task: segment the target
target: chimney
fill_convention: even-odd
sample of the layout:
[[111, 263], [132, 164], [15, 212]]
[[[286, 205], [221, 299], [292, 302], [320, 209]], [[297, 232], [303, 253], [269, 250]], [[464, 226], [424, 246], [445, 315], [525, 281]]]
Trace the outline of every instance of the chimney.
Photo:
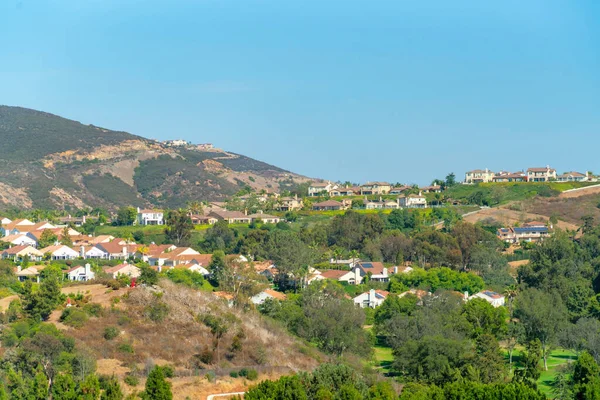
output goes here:
[[465, 291], [464, 294], [464, 301], [467, 301], [469, 296], [468, 291]]
[[393, 269], [394, 272], [392, 273], [397, 274], [398, 272], [398, 266], [394, 266]]
[[85, 248], [82, 244], [80, 247], [80, 257], [85, 258]]
[[86, 276], [89, 276], [91, 272], [91, 265], [88, 263], [86, 263], [85, 266], [85, 272]]
[[374, 289], [370, 289], [369, 294], [369, 298], [370, 302], [374, 301], [375, 295], [375, 291]]
[[355, 284], [360, 284], [362, 280], [360, 272], [360, 270], [357, 266], [354, 271], [355, 279]]
[[22, 271], [22, 266], [20, 265], [17, 266], [17, 271], [20, 272]]
[[248, 211], [246, 208], [244, 211], [244, 215], [248, 216], [246, 215], [248, 215]]
[[388, 270], [384, 265], [383, 271], [383, 275], [386, 276], [388, 275]]
[[85, 214], [82, 218], [82, 223], [85, 224], [86, 222], [86, 218]]
[[123, 256], [127, 257], [128, 253], [127, 248], [127, 246], [123, 246], [122, 251]]

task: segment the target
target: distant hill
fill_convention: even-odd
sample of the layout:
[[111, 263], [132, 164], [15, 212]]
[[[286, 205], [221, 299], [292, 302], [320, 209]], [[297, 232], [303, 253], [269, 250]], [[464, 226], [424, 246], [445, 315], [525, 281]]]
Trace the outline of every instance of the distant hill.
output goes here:
[[0, 208], [63, 208], [67, 209], [102, 206], [113, 209], [125, 205], [180, 207], [192, 200], [223, 200], [247, 185], [259, 190], [275, 191], [305, 182], [307, 178], [251, 158], [217, 149], [205, 150], [194, 146], [180, 147], [169, 147], [137, 135], [84, 124], [47, 113], [19, 107], [0, 106], [0, 204]]

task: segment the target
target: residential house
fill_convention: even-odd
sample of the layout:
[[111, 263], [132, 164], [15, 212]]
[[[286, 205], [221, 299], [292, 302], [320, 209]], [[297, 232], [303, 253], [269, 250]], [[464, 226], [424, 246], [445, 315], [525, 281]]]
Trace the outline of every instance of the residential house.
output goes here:
[[12, 245], [18, 246], [23, 245], [27, 245], [37, 247], [38, 242], [35, 236], [29, 232], [27, 233], [22, 233], [12, 234], [4, 237], [0, 237], [0, 241]]
[[210, 271], [207, 269], [208, 265], [207, 263], [206, 267], [199, 264], [194, 261], [193, 261], [189, 264], [181, 264], [174, 268], [181, 269], [185, 269], [189, 271], [198, 273], [204, 276], [204, 277], [208, 277], [210, 275]]
[[262, 304], [268, 299], [272, 299], [282, 301], [288, 297], [283, 293], [279, 292], [272, 289], [266, 289], [254, 296], [250, 299], [253, 304], [258, 305]]
[[347, 186], [345, 187], [333, 189], [329, 192], [330, 196], [355, 196], [360, 195], [360, 187], [356, 186], [351, 187]]
[[395, 187], [391, 188], [389, 194], [401, 194], [406, 191], [412, 189], [412, 187], [411, 186], [403, 185], [405, 186]]
[[338, 185], [334, 184], [330, 182], [314, 182], [309, 185], [308, 190], [308, 196], [311, 197], [326, 195], [333, 189], [337, 189]]
[[482, 299], [488, 302], [494, 307], [499, 307], [505, 305], [505, 297], [502, 295], [495, 292], [488, 290], [486, 290], [473, 295], [468, 298], [470, 300], [478, 298]]
[[253, 266], [256, 272], [260, 275], [266, 278], [271, 281], [275, 278], [278, 273], [278, 270], [272, 261], [266, 260], [268, 261], [257, 262], [253, 262]]
[[440, 185], [430, 185], [432, 186], [427, 186], [420, 188], [420, 191], [423, 193], [441, 193], [442, 191], [442, 189]]
[[49, 255], [51, 260], [71, 260], [75, 259], [79, 257], [79, 252], [65, 245], [61, 245], [57, 245], [49, 246], [39, 250], [44, 256]]
[[485, 170], [478, 169], [465, 172], [465, 183], [470, 184], [483, 183], [492, 182], [494, 176], [496, 175], [491, 171], [486, 168]]
[[0, 225], [6, 225], [11, 223], [13, 221], [6, 217], [0, 217]]
[[348, 200], [337, 201], [333, 200], [328, 200], [317, 203], [312, 204], [312, 210], [317, 211], [333, 211], [346, 210], [350, 208], [352, 203]]
[[362, 280], [360, 274], [355, 270], [350, 271], [344, 270], [326, 270], [321, 272], [319, 275], [322, 279], [328, 279], [335, 280], [339, 282], [345, 282], [349, 284], [360, 284]]
[[67, 278], [71, 281], [87, 281], [95, 279], [95, 273], [91, 269], [91, 264], [85, 264], [85, 266], [76, 266], [71, 268], [66, 271]]
[[418, 195], [414, 194], [410, 194], [406, 196], [402, 195], [398, 197], [398, 201], [400, 206], [404, 208], [427, 208], [427, 202], [425, 196], [419, 193]]
[[93, 247], [96, 247], [106, 254], [108, 255], [106, 259], [113, 260], [115, 259], [119, 260], [123, 260], [134, 256], [140, 246], [135, 244], [128, 244], [124, 239], [116, 238], [109, 242], [98, 243]]
[[32, 233], [38, 232], [40, 235], [44, 230], [49, 229], [54, 231], [57, 227], [47, 222], [32, 223], [31, 221], [25, 220], [16, 220], [11, 223], [6, 225], [1, 228], [3, 236], [8, 236], [13, 234], [26, 233]]
[[248, 216], [250, 218], [252, 222], [256, 222], [260, 221], [263, 223], [275, 224], [280, 223], [282, 219], [280, 217], [267, 214], [266, 214], [261, 211], [257, 212], [259, 213], [252, 214]]
[[388, 291], [372, 289], [368, 291], [357, 296], [352, 299], [354, 303], [362, 308], [375, 308], [381, 305], [390, 293]]
[[46, 267], [42, 265], [35, 265], [37, 266], [32, 266], [25, 268], [20, 267], [22, 266], [17, 266], [15, 274], [20, 282], [24, 282], [28, 280], [35, 280], [38, 284], [40, 281], [40, 272]]
[[92, 246], [88, 245], [88, 246], [81, 245], [79, 246], [74, 246], [73, 249], [79, 252], [79, 257], [86, 259], [109, 259], [109, 253], [101, 248], [96, 246]]
[[567, 172], [557, 176], [557, 181], [562, 182], [582, 182], [590, 180], [587, 174], [588, 173], [584, 174], [579, 172], [573, 171], [569, 172]]
[[384, 195], [389, 193], [391, 189], [391, 185], [386, 182], [368, 182], [360, 186], [361, 190], [361, 195]]
[[507, 172], [500, 172], [493, 177], [492, 182], [496, 183], [507, 182], [526, 182], [527, 180], [527, 174], [523, 172], [517, 172], [513, 173]]
[[389, 282], [389, 270], [385, 267], [383, 263], [379, 262], [359, 262], [355, 264], [355, 269], [359, 274], [361, 278], [361, 283], [365, 276], [369, 276], [371, 281], [385, 282]]
[[137, 211], [137, 218], [136, 223], [139, 225], [164, 225], [164, 214], [162, 210], [146, 209], [140, 209], [138, 206]]
[[189, 218], [191, 218], [193, 224], [200, 225], [198, 224], [207, 225], [212, 225], [216, 223], [219, 219], [208, 215], [193, 215]]
[[519, 243], [523, 241], [530, 242], [539, 242], [550, 236], [550, 232], [548, 227], [544, 225], [543, 226], [535, 225], [526, 225], [522, 227], [517, 227], [499, 228], [497, 232], [498, 238], [507, 243]]
[[62, 217], [58, 218], [58, 220], [61, 225], [72, 225], [77, 227], [81, 227], [84, 223], [85, 224], [89, 217], [85, 216], [79, 217], [73, 217], [70, 215], [66, 216], [68, 217]]
[[377, 200], [369, 200], [366, 196], [363, 200], [363, 205], [365, 209], [396, 209], [400, 208], [399, 200], [382, 199], [382, 196]]
[[251, 224], [251, 218], [246, 214], [239, 211], [213, 211], [208, 215], [219, 220], [224, 220], [231, 224], [235, 223], [244, 224]]
[[278, 201], [276, 208], [279, 211], [290, 211], [299, 210], [303, 208], [304, 204], [301, 198], [296, 195], [293, 197], [281, 197]]
[[408, 295], [416, 296], [419, 300], [418, 305], [422, 305], [423, 304], [423, 300], [426, 296], [430, 296], [433, 294], [430, 292], [428, 292], [424, 290], [418, 289], [413, 288], [398, 295], [399, 298], [402, 298]]
[[30, 245], [18, 245], [6, 249], [1, 253], [2, 259], [8, 259], [17, 262], [22, 261], [26, 257], [28, 257], [30, 261], [42, 261], [43, 253], [34, 247]]
[[132, 278], [136, 278], [140, 276], [141, 274], [141, 269], [132, 264], [126, 262], [106, 269], [105, 268], [104, 272], [110, 275], [116, 280], [120, 275], [126, 276]]
[[555, 169], [550, 168], [550, 166], [546, 166], [545, 168], [531, 168], [527, 169], [527, 182], [543, 182], [552, 181], [557, 179], [557, 174]]

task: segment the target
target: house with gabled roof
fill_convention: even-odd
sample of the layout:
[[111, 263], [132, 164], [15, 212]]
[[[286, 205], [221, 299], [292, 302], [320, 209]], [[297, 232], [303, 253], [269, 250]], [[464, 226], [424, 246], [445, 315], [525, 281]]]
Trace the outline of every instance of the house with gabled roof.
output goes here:
[[485, 290], [475, 294], [467, 298], [470, 300], [477, 298], [485, 300], [493, 306], [496, 307], [505, 306], [505, 297], [502, 295], [497, 293], [490, 290]]
[[304, 204], [302, 199], [296, 195], [293, 197], [283, 197], [279, 198], [275, 208], [279, 211], [290, 211], [299, 210], [303, 208]]
[[328, 279], [335, 280], [339, 282], [345, 282], [352, 285], [356, 284], [360, 284], [362, 280], [360, 274], [355, 270], [350, 271], [346, 270], [324, 270], [319, 274], [320, 278], [318, 279]]
[[154, 209], [140, 209], [138, 206], [137, 210], [137, 214], [136, 221], [137, 225], [164, 225], [164, 213], [162, 210]]
[[65, 245], [59, 245], [55, 245], [46, 247], [47, 248], [40, 249], [40, 252], [45, 255], [49, 254], [51, 260], [71, 260], [75, 259], [79, 256], [79, 252]]
[[263, 304], [267, 299], [271, 299], [281, 301], [285, 300], [288, 297], [283, 293], [279, 292], [272, 289], [268, 288], [257, 294], [250, 299], [253, 304], [258, 305]]
[[368, 182], [360, 186], [361, 191], [360, 195], [384, 195], [389, 193], [391, 189], [391, 185], [386, 182]]
[[385, 267], [383, 263], [379, 262], [359, 262], [355, 264], [355, 269], [357, 269], [359, 273], [361, 278], [361, 283], [365, 276], [370, 276], [370, 280], [374, 281], [385, 282], [389, 282], [389, 269]]
[[89, 245], [87, 246], [82, 245], [78, 246], [74, 246], [72, 249], [79, 252], [79, 257], [86, 259], [109, 259], [109, 255], [106, 251], [99, 247]]
[[141, 274], [141, 269], [134, 265], [124, 262], [124, 263], [105, 269], [104, 272], [112, 276], [112, 278], [116, 279], [120, 276], [126, 276], [132, 278], [138, 278]]
[[6, 225], [11, 223], [13, 221], [11, 220], [10, 219], [6, 217], [1, 217], [0, 215], [0, 225]]
[[137, 251], [140, 246], [135, 244], [129, 244], [124, 239], [116, 238], [109, 242], [98, 243], [93, 247], [96, 247], [108, 255], [108, 259], [111, 260], [117, 259], [118, 260], [122, 260], [126, 259], [135, 255]]
[[404, 208], [427, 208], [427, 201], [425, 197], [421, 193], [417, 194], [402, 195], [398, 197], [398, 201], [400, 206]]
[[345, 210], [349, 209], [352, 203], [348, 200], [339, 201], [333, 200], [327, 200], [321, 202], [315, 203], [311, 206], [313, 211], [332, 211]]
[[477, 169], [470, 171], [465, 172], [465, 183], [468, 184], [484, 183], [491, 182], [495, 174], [495, 173], [486, 168], [485, 170]]
[[381, 305], [389, 294], [389, 291], [372, 289], [353, 298], [354, 304], [362, 308], [375, 308]]
[[539, 168], [527, 168], [527, 178], [528, 182], [545, 182], [555, 180], [557, 179], [557, 175], [556, 170], [549, 166]]
[[392, 187], [389, 193], [390, 194], [402, 194], [402, 193], [412, 189], [412, 187], [411, 186], [403, 185], [405, 186], [393, 187]]
[[91, 264], [86, 264], [83, 266], [75, 266], [65, 271], [68, 280], [73, 281], [82, 281], [82, 282], [91, 280], [95, 279], [95, 273], [91, 269]]
[[377, 200], [369, 200], [366, 196], [363, 200], [363, 206], [367, 209], [396, 209], [400, 208], [399, 202], [397, 200], [385, 199], [381, 197]]
[[574, 171], [570, 171], [557, 176], [557, 181], [562, 182], [584, 182], [589, 180], [588, 173], [584, 174], [579, 172]]
[[24, 282], [27, 280], [35, 280], [38, 284], [40, 281], [40, 272], [46, 267], [42, 265], [37, 265], [26, 267], [28, 268], [23, 268], [19, 264], [16, 268], [15, 274], [20, 282]]
[[339, 187], [335, 189], [332, 189], [329, 193], [330, 196], [355, 196], [360, 195], [361, 190], [359, 186], [348, 186], [344, 187]]
[[4, 237], [0, 237], [0, 242], [8, 243], [15, 246], [26, 245], [37, 247], [38, 241], [35, 236], [28, 232], [29, 233], [22, 233], [12, 234]]
[[259, 213], [252, 214], [248, 216], [251, 220], [253, 222], [257, 222], [259, 221], [263, 223], [273, 224], [277, 224], [278, 223], [282, 220], [280, 217], [267, 214], [266, 214], [261, 211], [257, 212]]
[[26, 257], [28, 257], [30, 261], [41, 261], [44, 253], [32, 246], [28, 245], [20, 245], [8, 248], [1, 252], [2, 259], [8, 259], [17, 262], [22, 261]]
[[317, 196], [326, 195], [332, 190], [337, 188], [339, 186], [328, 181], [326, 182], [314, 182], [309, 185], [308, 190], [308, 196], [313, 197]]
[[250, 224], [252, 220], [249, 216], [242, 212], [238, 211], [213, 211], [208, 215], [217, 219], [226, 221], [230, 224], [237, 223]]

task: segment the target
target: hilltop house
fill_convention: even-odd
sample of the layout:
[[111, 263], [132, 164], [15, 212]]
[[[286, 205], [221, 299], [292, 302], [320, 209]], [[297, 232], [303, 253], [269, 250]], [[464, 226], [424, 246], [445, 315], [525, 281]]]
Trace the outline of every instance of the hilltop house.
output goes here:
[[329, 193], [330, 191], [337, 188], [338, 186], [329, 182], [314, 182], [316, 183], [311, 183], [308, 188], [308, 195], [309, 197], [313, 197], [330, 194]]
[[164, 225], [164, 214], [162, 210], [144, 209], [140, 209], [138, 206], [137, 211], [137, 217], [136, 221], [137, 225]]
[[361, 190], [360, 187], [355, 186], [351, 187], [345, 186], [347, 187], [333, 189], [329, 192], [330, 196], [352, 196], [359, 195]]
[[248, 216], [252, 222], [256, 222], [260, 221], [263, 223], [275, 224], [279, 223], [282, 219], [280, 217], [267, 214], [266, 214], [261, 211], [257, 212], [259, 213], [252, 214]]
[[550, 236], [549, 228], [543, 223], [537, 222], [535, 223], [530, 223], [526, 224], [522, 227], [517, 227], [499, 228], [497, 231], [498, 238], [503, 241], [509, 243], [519, 243], [523, 241], [530, 242], [539, 242]]
[[425, 193], [441, 193], [442, 191], [442, 189], [440, 185], [430, 185], [432, 186], [427, 186], [420, 188], [420, 192]]
[[379, 262], [359, 262], [355, 264], [355, 270], [356, 274], [360, 276], [360, 282], [357, 278], [357, 284], [362, 282], [363, 278], [369, 275], [371, 281], [385, 282], [389, 282], [389, 273], [388, 268], [385, 267], [383, 263]]
[[573, 171], [569, 172], [567, 172], [557, 176], [557, 181], [562, 182], [582, 182], [590, 180], [587, 174], [588, 173], [584, 174], [579, 172]]
[[95, 246], [87, 246], [81, 245], [78, 247], [73, 247], [74, 250], [79, 252], [79, 257], [86, 259], [109, 259], [109, 255], [106, 251], [99, 247]]
[[425, 196], [418, 194], [419, 195], [414, 194], [410, 194], [406, 196], [402, 195], [398, 197], [398, 201], [400, 206], [404, 208], [427, 208], [427, 202]]
[[296, 195], [293, 197], [281, 197], [278, 201], [276, 208], [279, 211], [290, 211], [297, 210], [301, 209], [304, 205], [302, 200]]
[[545, 182], [555, 180], [557, 179], [557, 174], [555, 169], [550, 168], [550, 166], [546, 166], [545, 168], [529, 168], [527, 171], [527, 178], [528, 182]]
[[342, 200], [341, 202], [333, 200], [329, 200], [321, 202], [312, 204], [312, 210], [317, 211], [328, 211], [345, 210], [349, 209], [352, 203], [348, 200]]
[[389, 193], [391, 189], [391, 185], [386, 182], [368, 182], [360, 186], [361, 191], [360, 195], [384, 195]]
[[492, 182], [498, 183], [499, 182], [526, 182], [527, 180], [527, 175], [523, 172], [514, 172], [516, 173], [504, 172], [502, 171], [497, 174], [493, 177]]
[[397, 209], [401, 207], [397, 198], [397, 200], [382, 199], [381, 197], [377, 200], [369, 200], [366, 196], [363, 200], [363, 204], [366, 209]]
[[208, 215], [217, 219], [226, 221], [230, 224], [237, 223], [250, 224], [252, 219], [246, 214], [239, 211], [213, 211]]
[[492, 181], [495, 174], [491, 171], [486, 168], [485, 170], [478, 169], [466, 172], [465, 177], [465, 184], [487, 183]]
[[357, 296], [352, 299], [354, 303], [362, 308], [375, 308], [381, 305], [390, 293], [388, 291], [372, 289], [368, 291]]

